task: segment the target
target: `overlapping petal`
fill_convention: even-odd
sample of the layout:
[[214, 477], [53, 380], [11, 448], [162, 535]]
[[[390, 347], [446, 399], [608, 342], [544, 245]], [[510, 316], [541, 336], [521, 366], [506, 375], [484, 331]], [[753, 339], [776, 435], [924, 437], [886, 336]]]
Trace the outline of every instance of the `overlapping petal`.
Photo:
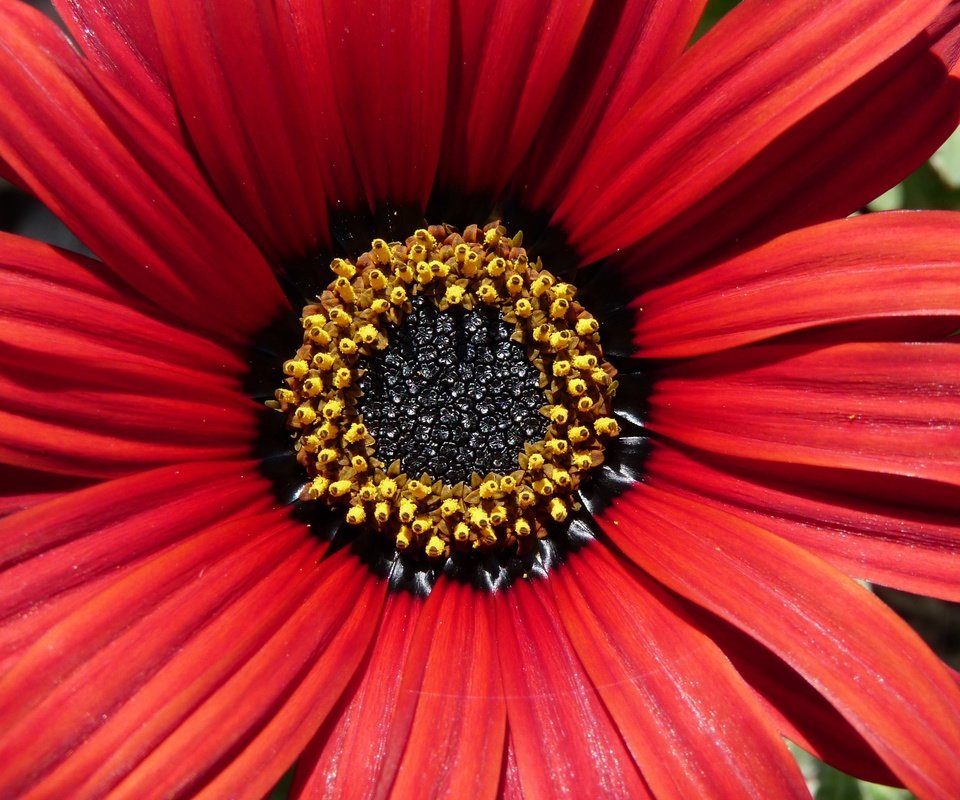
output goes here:
[[780, 462], [914, 476], [953, 485], [960, 483], [960, 422], [956, 414], [960, 385], [960, 346], [955, 342], [895, 343], [871, 342], [822, 346], [798, 344], [764, 345], [707, 356], [662, 370], [650, 398], [649, 428], [677, 441], [717, 453]]
[[186, 150], [158, 120], [129, 105], [122, 107], [97, 82], [54, 24], [24, 4], [16, 3], [0, 7], [0, 24], [4, 31], [0, 59], [4, 79], [0, 87], [0, 156], [31, 189], [129, 286], [200, 330], [211, 330], [232, 342], [244, 342], [287, 305], [267, 263], [211, 192]]
[[571, 182], [554, 220], [567, 231], [574, 249], [591, 261], [630, 246], [690, 212], [702, 199], [731, 178], [775, 140], [883, 62], [930, 25], [946, 4], [941, 0], [857, 0], [840, 4], [818, 0], [745, 0], [704, 37], [636, 105], [615, 128], [596, 142]]
[[892, 212], [842, 220], [796, 231], [705, 270], [642, 294], [633, 304], [637, 315], [635, 339], [639, 355], [647, 358], [684, 357], [712, 352], [818, 326], [892, 316], [960, 316], [960, 215], [934, 212]]
[[[836, 706], [905, 784], [921, 797], [945, 797], [960, 783], [960, 769], [954, 756], [960, 746], [960, 691], [943, 666], [911, 630], [873, 595], [808, 552], [742, 519], [664, 491], [641, 485], [617, 500], [601, 521], [613, 544], [664, 585], [725, 619], [778, 654]], [[910, 719], [910, 726], [891, 726], [889, 719]]]

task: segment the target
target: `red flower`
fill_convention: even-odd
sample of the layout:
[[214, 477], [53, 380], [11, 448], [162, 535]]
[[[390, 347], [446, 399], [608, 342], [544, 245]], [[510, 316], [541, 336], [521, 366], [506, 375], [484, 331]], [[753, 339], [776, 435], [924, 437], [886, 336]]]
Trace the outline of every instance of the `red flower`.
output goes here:
[[[18, 1], [0, 6], [0, 158], [7, 174], [46, 203], [101, 260], [88, 259], [4, 233], [0, 239], [0, 472], [4, 476], [0, 536], [0, 795], [40, 797], [260, 797], [297, 758], [296, 796], [430, 796], [793, 797], [807, 792], [782, 736], [849, 772], [943, 799], [960, 787], [960, 694], [953, 676], [889, 610], [850, 577], [959, 600], [960, 366], [960, 222], [952, 213], [898, 213], [843, 219], [922, 162], [958, 123], [958, 4], [935, 0], [746, 0], [702, 41], [684, 51], [703, 3], [689, 0], [388, 2], [59, 2], [79, 53], [54, 25]], [[395, 588], [351, 549], [329, 543], [336, 516], [308, 527], [275, 498], [271, 467], [295, 463], [264, 451], [262, 392], [300, 342], [268, 338], [269, 324], [298, 315], [290, 300], [324, 286], [330, 253], [360, 253], [409, 210], [433, 220], [523, 222], [530, 252], [572, 255], [624, 379], [615, 404], [625, 432], [584, 497], [571, 551], [484, 591], [447, 574], [408, 573], [421, 592]]]

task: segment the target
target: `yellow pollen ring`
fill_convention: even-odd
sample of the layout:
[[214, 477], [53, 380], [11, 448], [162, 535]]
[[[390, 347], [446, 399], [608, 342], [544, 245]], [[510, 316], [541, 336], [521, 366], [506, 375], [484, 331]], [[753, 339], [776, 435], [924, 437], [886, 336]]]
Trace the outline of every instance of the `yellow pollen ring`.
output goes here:
[[[537, 262], [530, 264], [519, 234], [512, 237], [496, 222], [483, 227], [470, 226], [461, 234], [448, 226], [429, 226], [400, 243], [374, 239], [370, 250], [353, 261], [338, 258], [330, 265], [335, 277], [317, 299], [302, 311], [303, 341], [295, 356], [283, 363], [285, 382], [269, 404], [285, 414], [296, 437], [296, 456], [311, 478], [300, 499], [343, 505], [348, 524], [372, 526], [389, 538], [398, 550], [440, 559], [455, 551], [513, 548], [525, 552], [578, 507], [575, 494], [585, 473], [603, 462], [604, 442], [620, 434], [619, 426], [611, 414], [611, 402], [617, 387], [615, 369], [604, 360], [599, 341], [599, 323], [577, 302], [575, 286], [558, 280]], [[359, 411], [361, 359], [387, 347], [389, 326], [398, 325], [412, 309], [411, 298], [422, 294], [443, 310], [455, 305], [468, 311], [485, 306], [496, 308], [540, 371], [548, 428], [542, 440], [525, 443], [513, 473], [473, 475], [469, 482], [449, 486], [427, 475], [405, 475], [398, 460], [388, 465], [377, 459], [376, 444]]]

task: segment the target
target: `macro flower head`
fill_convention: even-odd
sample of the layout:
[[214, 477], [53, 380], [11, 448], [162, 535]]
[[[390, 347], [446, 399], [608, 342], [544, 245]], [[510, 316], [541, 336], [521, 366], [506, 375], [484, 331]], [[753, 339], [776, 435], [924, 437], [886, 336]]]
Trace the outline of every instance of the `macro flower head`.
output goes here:
[[954, 675], [865, 583], [960, 601], [960, 216], [946, 212], [855, 213], [926, 160], [960, 123], [960, 3], [941, 0], [746, 0], [693, 44], [702, 0], [55, 0], [67, 32], [20, 0], [0, 0], [0, 173], [50, 208], [93, 254], [85, 256], [5, 232], [0, 242], [0, 797], [262, 797], [294, 765], [292, 797], [446, 797], [785, 798], [810, 796], [787, 741], [850, 774], [940, 800], [960, 787], [960, 689]]

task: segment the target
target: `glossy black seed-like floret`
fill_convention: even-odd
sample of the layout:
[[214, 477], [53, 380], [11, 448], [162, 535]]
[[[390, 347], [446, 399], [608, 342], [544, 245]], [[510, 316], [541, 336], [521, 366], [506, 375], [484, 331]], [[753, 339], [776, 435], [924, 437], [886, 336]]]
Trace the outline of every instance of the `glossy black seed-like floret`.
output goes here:
[[525, 443], [542, 439], [550, 422], [538, 410], [548, 402], [539, 384], [540, 371], [528, 359], [523, 346], [510, 340], [511, 329], [495, 310], [483, 307], [467, 312], [457, 306], [444, 312], [420, 296], [412, 301], [413, 312], [388, 334], [390, 346], [358, 364], [366, 372], [359, 382], [363, 392], [358, 408], [377, 444], [377, 457], [387, 464], [399, 458], [403, 472], [418, 477], [425, 471], [431, 478], [450, 484], [468, 482], [473, 472], [483, 476], [490, 472], [507, 474], [519, 468], [517, 458]]

